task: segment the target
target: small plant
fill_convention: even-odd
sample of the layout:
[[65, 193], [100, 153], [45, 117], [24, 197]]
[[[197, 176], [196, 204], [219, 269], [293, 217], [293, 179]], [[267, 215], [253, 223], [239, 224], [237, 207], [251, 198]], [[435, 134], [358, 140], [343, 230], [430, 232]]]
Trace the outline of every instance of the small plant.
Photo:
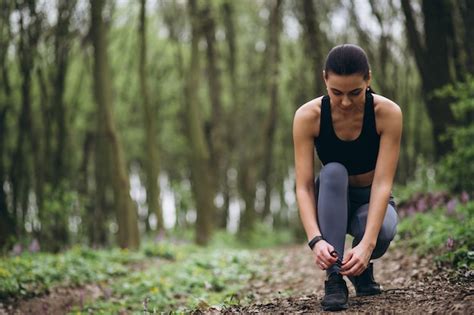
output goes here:
[[419, 212], [402, 220], [399, 225], [398, 232], [404, 242], [421, 254], [431, 253], [436, 255], [437, 261], [441, 264], [448, 264], [455, 268], [466, 267], [470, 269], [474, 269], [474, 235], [471, 230], [474, 225], [474, 201], [464, 203], [460, 202], [452, 202], [426, 213]]
[[455, 100], [451, 107], [452, 111], [458, 125], [449, 128], [443, 138], [452, 140], [453, 150], [444, 157], [440, 164], [440, 178], [448, 184], [451, 190], [457, 192], [466, 191], [470, 193], [474, 193], [474, 141], [474, 77], [469, 76], [465, 82], [459, 82], [448, 86], [438, 91], [438, 95], [454, 98]]

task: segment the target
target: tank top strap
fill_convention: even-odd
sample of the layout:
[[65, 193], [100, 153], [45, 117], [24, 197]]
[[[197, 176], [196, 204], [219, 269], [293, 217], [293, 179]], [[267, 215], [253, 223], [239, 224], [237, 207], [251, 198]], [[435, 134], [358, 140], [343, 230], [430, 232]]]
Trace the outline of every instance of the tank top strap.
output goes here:
[[376, 122], [375, 118], [374, 99], [372, 93], [367, 91], [366, 93], [366, 97], [364, 117], [364, 129], [367, 129], [367, 131], [375, 131], [376, 134]]
[[325, 135], [329, 135], [328, 131], [331, 129], [332, 125], [331, 111], [330, 104], [330, 99], [328, 95], [324, 95], [322, 99], [321, 105], [320, 126], [319, 136]]

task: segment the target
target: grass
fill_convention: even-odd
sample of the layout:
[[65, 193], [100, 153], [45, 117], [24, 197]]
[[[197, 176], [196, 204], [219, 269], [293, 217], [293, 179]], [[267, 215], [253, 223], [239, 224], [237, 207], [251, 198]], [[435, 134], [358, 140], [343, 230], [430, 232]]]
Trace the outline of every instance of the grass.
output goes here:
[[136, 252], [121, 249], [97, 250], [78, 246], [59, 254], [37, 253], [24, 253], [18, 256], [0, 258], [0, 300], [22, 299], [48, 293], [53, 287], [64, 286], [79, 286], [89, 283], [95, 283], [108, 287], [109, 294], [105, 297], [74, 311], [79, 312], [83, 311], [96, 313], [129, 311], [133, 312], [154, 311], [186, 311], [203, 308], [210, 306], [219, 307], [236, 304], [247, 298], [242, 290], [248, 281], [258, 274], [261, 267], [257, 254], [245, 248], [258, 248], [274, 246], [293, 242], [292, 233], [285, 231], [271, 231], [267, 226], [259, 225], [244, 244], [236, 236], [218, 230], [208, 248], [199, 247], [186, 240], [177, 240], [175, 235], [170, 234], [168, 238], [159, 242], [150, 240], [144, 242], [140, 250]]
[[404, 244], [421, 254], [431, 253], [435, 255], [437, 262], [441, 265], [446, 265], [456, 268], [463, 268], [474, 269], [474, 200], [465, 204], [458, 204], [454, 210], [448, 210], [447, 207], [441, 207], [425, 213], [417, 213], [401, 221], [398, 228], [398, 232]]
[[258, 256], [248, 251], [231, 249], [201, 249], [191, 253], [181, 253], [173, 264], [166, 264], [134, 272], [124, 277], [117, 279], [111, 286], [113, 297], [95, 301], [91, 304], [84, 307], [84, 311], [98, 313], [105, 311], [115, 313], [124, 311], [136, 313], [143, 312], [167, 312], [174, 311], [183, 312], [201, 308], [206, 308], [210, 306], [219, 307], [240, 303], [241, 299], [245, 299], [241, 291], [244, 285], [259, 272]]
[[143, 253], [133, 253], [117, 249], [97, 251], [81, 247], [76, 247], [60, 255], [56, 255], [45, 253], [39, 253], [35, 254], [25, 253], [19, 256], [0, 259], [0, 300], [12, 297], [26, 297], [41, 294], [48, 291], [51, 287], [59, 285], [70, 286], [75, 286], [94, 281], [100, 281], [112, 277], [126, 274], [127, 270], [126, 265], [143, 258]]

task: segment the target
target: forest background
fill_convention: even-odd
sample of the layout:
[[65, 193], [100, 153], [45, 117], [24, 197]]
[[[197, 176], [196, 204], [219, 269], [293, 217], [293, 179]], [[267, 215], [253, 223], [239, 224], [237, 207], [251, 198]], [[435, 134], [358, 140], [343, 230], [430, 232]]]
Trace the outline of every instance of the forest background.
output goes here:
[[[132, 1], [76, 0], [70, 1], [0, 0], [0, 215], [0, 246], [5, 254], [42, 250], [56, 252], [78, 245], [138, 249], [141, 241], [181, 237], [205, 246], [215, 237], [234, 237], [239, 242], [250, 244], [265, 235], [275, 241], [304, 241], [296, 203], [292, 135], [292, 121], [296, 108], [325, 92], [321, 71], [329, 48], [341, 43], [355, 43], [366, 49], [372, 68], [374, 90], [399, 104], [404, 114], [403, 138], [394, 193], [401, 207], [400, 217], [429, 211], [425, 194], [436, 194], [449, 209], [468, 204], [468, 217], [472, 218], [471, 198], [474, 190], [474, 79], [474, 2], [465, 0], [415, 1], [404, 0], [364, 1], [339, 0], [257, 1], [204, 0], [200, 1]], [[456, 243], [471, 248], [461, 240]]]

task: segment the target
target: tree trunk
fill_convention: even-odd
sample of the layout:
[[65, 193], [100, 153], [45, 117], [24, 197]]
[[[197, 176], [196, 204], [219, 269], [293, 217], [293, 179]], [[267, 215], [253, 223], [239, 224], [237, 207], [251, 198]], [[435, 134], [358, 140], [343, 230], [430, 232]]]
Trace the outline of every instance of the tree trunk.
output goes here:
[[264, 131], [261, 126], [262, 115], [256, 109], [250, 116], [248, 108], [244, 108], [243, 104], [250, 104], [260, 102], [267, 97], [261, 97], [266, 91], [264, 70], [268, 63], [256, 57], [252, 47], [251, 46], [244, 50], [245, 58], [248, 62], [246, 66], [248, 72], [246, 76], [253, 79], [252, 82], [242, 82], [242, 90], [246, 92], [241, 96], [242, 100], [236, 116], [239, 122], [235, 129], [235, 132], [239, 139], [235, 144], [238, 149], [237, 153], [238, 157], [238, 187], [239, 195], [244, 201], [245, 205], [240, 217], [239, 228], [239, 237], [245, 241], [249, 233], [252, 230], [258, 216], [255, 205], [257, 185], [258, 181], [262, 179], [262, 160], [264, 159], [262, 141]]
[[244, 201], [244, 208], [242, 213], [241, 213], [239, 225], [239, 234], [241, 239], [246, 240], [249, 233], [253, 228], [257, 218], [257, 213], [255, 209], [256, 186], [258, 175], [258, 171], [253, 159], [249, 157], [251, 153], [245, 154], [241, 158], [241, 163], [239, 169], [238, 183], [239, 185], [239, 192]]
[[414, 53], [416, 62], [422, 78], [423, 94], [433, 126], [433, 136], [435, 143], [435, 159], [439, 159], [450, 150], [452, 145], [449, 141], [443, 142], [440, 138], [446, 131], [448, 126], [452, 125], [454, 118], [450, 108], [448, 99], [433, 95], [433, 92], [447, 84], [452, 83], [456, 76], [450, 66], [453, 62], [453, 55], [450, 30], [453, 24], [451, 18], [451, 10], [446, 0], [434, 1], [424, 0], [422, 3], [422, 9], [424, 21], [424, 45], [415, 26], [415, 21], [409, 0], [402, 0], [402, 7], [405, 14], [405, 23], [410, 47]]
[[318, 17], [313, 0], [304, 0], [303, 3], [299, 3], [301, 14], [301, 23], [304, 29], [305, 48], [310, 60], [312, 66], [313, 80], [313, 85], [312, 94], [319, 95], [324, 92], [324, 85], [322, 73], [325, 56], [323, 49], [323, 36], [324, 36], [320, 30], [319, 25]]
[[107, 55], [107, 44], [106, 31], [102, 16], [104, 0], [90, 0], [92, 20], [91, 31], [94, 53], [94, 93], [98, 108], [98, 113], [99, 123], [104, 124], [104, 129], [100, 128], [97, 132], [104, 132], [110, 146], [111, 153], [109, 162], [113, 169], [113, 177], [108, 179], [112, 184], [116, 209], [118, 226], [118, 244], [123, 248], [137, 249], [139, 246], [139, 241], [138, 221], [136, 208], [130, 196], [129, 178], [123, 150], [112, 115], [112, 94]]
[[48, 83], [43, 70], [39, 65], [36, 69], [36, 76], [38, 81], [39, 89], [40, 101], [39, 99], [43, 130], [41, 136], [43, 140], [43, 148], [41, 153], [42, 157], [45, 162], [43, 169], [44, 178], [46, 183], [51, 183], [52, 178], [52, 174], [55, 168], [54, 159], [50, 159], [53, 155], [53, 132], [54, 122], [52, 118], [53, 114], [53, 109], [50, 105], [52, 99], [49, 94], [48, 87]]
[[457, 3], [460, 13], [462, 20], [457, 22], [462, 23], [463, 29], [463, 35], [461, 40], [464, 47], [465, 54], [466, 68], [467, 73], [474, 75], [474, 19], [474, 2], [470, 0], [458, 0]]
[[[107, 244], [107, 240], [108, 230], [106, 225], [108, 215], [107, 206], [105, 201], [98, 201], [99, 196], [103, 198], [105, 194], [103, 190], [106, 184], [105, 180], [101, 180], [103, 171], [102, 172], [96, 172], [95, 180], [96, 184], [95, 197], [89, 186], [90, 167], [90, 163], [94, 153], [94, 148], [97, 149], [95, 143], [97, 139], [92, 131], [87, 131], [84, 137], [83, 148], [82, 150], [83, 154], [79, 170], [80, 178], [79, 177], [78, 191], [84, 201], [83, 205], [87, 214], [84, 221], [84, 228], [88, 239], [89, 245], [93, 247], [104, 246]], [[96, 171], [107, 168], [106, 167], [96, 167], [92, 169]], [[97, 157], [94, 161], [98, 161]], [[99, 189], [101, 193], [99, 194]]]
[[138, 32], [139, 42], [139, 68], [138, 70], [140, 86], [140, 90], [142, 97], [143, 110], [145, 133], [145, 141], [146, 155], [145, 160], [147, 201], [148, 207], [148, 215], [155, 212], [157, 219], [157, 229], [161, 231], [164, 227], [162, 210], [160, 202], [160, 189], [158, 180], [159, 170], [158, 147], [156, 122], [157, 116], [153, 106], [150, 104], [147, 77], [146, 71], [147, 55], [146, 26], [146, 0], [141, 0], [140, 13], [140, 20]]
[[0, 218], [2, 218], [0, 221], [0, 250], [11, 243], [15, 233], [15, 222], [14, 217], [9, 210], [4, 189], [4, 184], [7, 180], [7, 175], [6, 171], [5, 158], [7, 152], [5, 144], [5, 140], [8, 136], [8, 131], [6, 127], [6, 124], [8, 112], [11, 108], [11, 98], [12, 90], [10, 84], [10, 79], [7, 67], [7, 53], [11, 38], [10, 22], [10, 16], [12, 7], [9, 2], [6, 6], [2, 6], [2, 10], [0, 12], [0, 76], [2, 84], [1, 88], [4, 94], [4, 97], [0, 99], [0, 184]]
[[236, 132], [238, 121], [236, 118], [240, 109], [239, 94], [240, 89], [238, 83], [236, 66], [237, 60], [237, 54], [236, 35], [234, 17], [234, 4], [229, 0], [225, 0], [222, 5], [222, 11], [228, 51], [227, 63], [231, 89], [231, 100], [229, 113], [226, 117], [226, 124], [230, 130], [235, 132], [226, 132], [225, 137], [227, 145], [227, 153], [228, 157], [225, 160], [225, 164], [223, 168], [225, 172], [223, 175], [224, 180], [223, 187], [224, 201], [223, 212], [221, 217], [219, 226], [225, 229], [227, 226], [227, 220], [229, 216], [229, 210], [232, 191], [227, 174], [227, 171], [232, 167], [231, 158], [233, 154], [232, 150], [236, 147], [236, 142], [238, 141]]
[[[89, 217], [89, 240], [91, 244], [101, 246], [107, 244], [107, 228], [105, 224], [113, 204], [113, 200], [110, 200], [111, 191], [113, 191], [111, 184], [108, 180], [112, 175], [111, 167], [109, 164], [111, 159], [110, 154], [110, 144], [107, 143], [105, 126], [102, 122], [102, 115], [96, 117], [97, 121], [97, 129], [93, 139], [94, 165], [95, 189], [94, 204], [89, 208], [90, 212]], [[118, 209], [116, 209], [116, 217], [118, 217]], [[87, 141], [84, 146], [90, 145]]]
[[270, 206], [272, 187], [273, 153], [275, 133], [278, 116], [278, 108], [279, 104], [278, 93], [279, 71], [280, 51], [280, 36], [282, 25], [281, 8], [282, 4], [282, 0], [278, 0], [272, 7], [270, 15], [268, 54], [267, 58], [269, 73], [268, 89], [270, 96], [270, 104], [264, 128], [262, 143], [264, 150], [264, 155], [262, 175], [262, 179], [265, 186], [265, 202], [262, 217], [264, 218], [270, 214]]
[[77, 0], [60, 0], [58, 3], [58, 21], [56, 27], [56, 33], [54, 46], [55, 60], [56, 67], [54, 77], [54, 92], [53, 105], [55, 117], [55, 122], [57, 127], [56, 134], [56, 149], [53, 158], [54, 164], [53, 184], [56, 188], [64, 179], [68, 177], [70, 167], [67, 163], [66, 157], [69, 150], [67, 141], [69, 133], [66, 122], [67, 118], [67, 113], [64, 101], [65, 84], [68, 68], [70, 44], [70, 33], [69, 28], [70, 22]]
[[[212, 183], [214, 192], [226, 191], [220, 187], [226, 186], [226, 171], [225, 167], [229, 158], [225, 142], [224, 115], [222, 101], [222, 92], [221, 73], [218, 66], [219, 60], [219, 53], [216, 44], [215, 34], [216, 30], [215, 21], [209, 0], [207, 1], [202, 11], [202, 32], [206, 40], [207, 46], [206, 52], [207, 60], [207, 77], [209, 96], [212, 110], [211, 114], [209, 148], [210, 148], [211, 168]], [[226, 221], [226, 218], [222, 218], [226, 214], [219, 210], [219, 222]]]
[[[18, 132], [16, 147], [13, 158], [11, 178], [13, 191], [14, 211], [19, 214], [18, 227], [18, 232], [22, 233], [24, 226], [24, 220], [28, 205], [29, 189], [30, 191], [29, 179], [32, 178], [39, 218], [43, 215], [43, 199], [44, 179], [42, 170], [41, 151], [41, 146], [37, 128], [36, 122], [33, 118], [31, 102], [31, 73], [34, 66], [34, 57], [40, 33], [40, 29], [41, 21], [35, 10], [36, 6], [35, 1], [29, 1], [26, 3], [16, 4], [19, 11], [19, 33], [18, 56], [21, 79], [21, 109], [19, 117]], [[19, 205], [20, 211], [15, 210]], [[31, 160], [27, 158], [31, 156]]]
[[209, 149], [207, 145], [202, 122], [199, 111], [199, 103], [197, 95], [199, 84], [199, 51], [198, 46], [200, 29], [199, 28], [199, 18], [197, 4], [196, 0], [189, 0], [189, 7], [191, 22], [191, 57], [189, 73], [186, 84], [185, 112], [186, 118], [188, 139], [192, 154], [190, 155], [191, 173], [191, 183], [197, 210], [196, 233], [196, 242], [204, 246], [210, 239], [213, 227], [212, 222], [216, 212], [213, 200], [214, 198], [214, 193], [210, 176], [211, 172], [210, 167], [210, 156]]

